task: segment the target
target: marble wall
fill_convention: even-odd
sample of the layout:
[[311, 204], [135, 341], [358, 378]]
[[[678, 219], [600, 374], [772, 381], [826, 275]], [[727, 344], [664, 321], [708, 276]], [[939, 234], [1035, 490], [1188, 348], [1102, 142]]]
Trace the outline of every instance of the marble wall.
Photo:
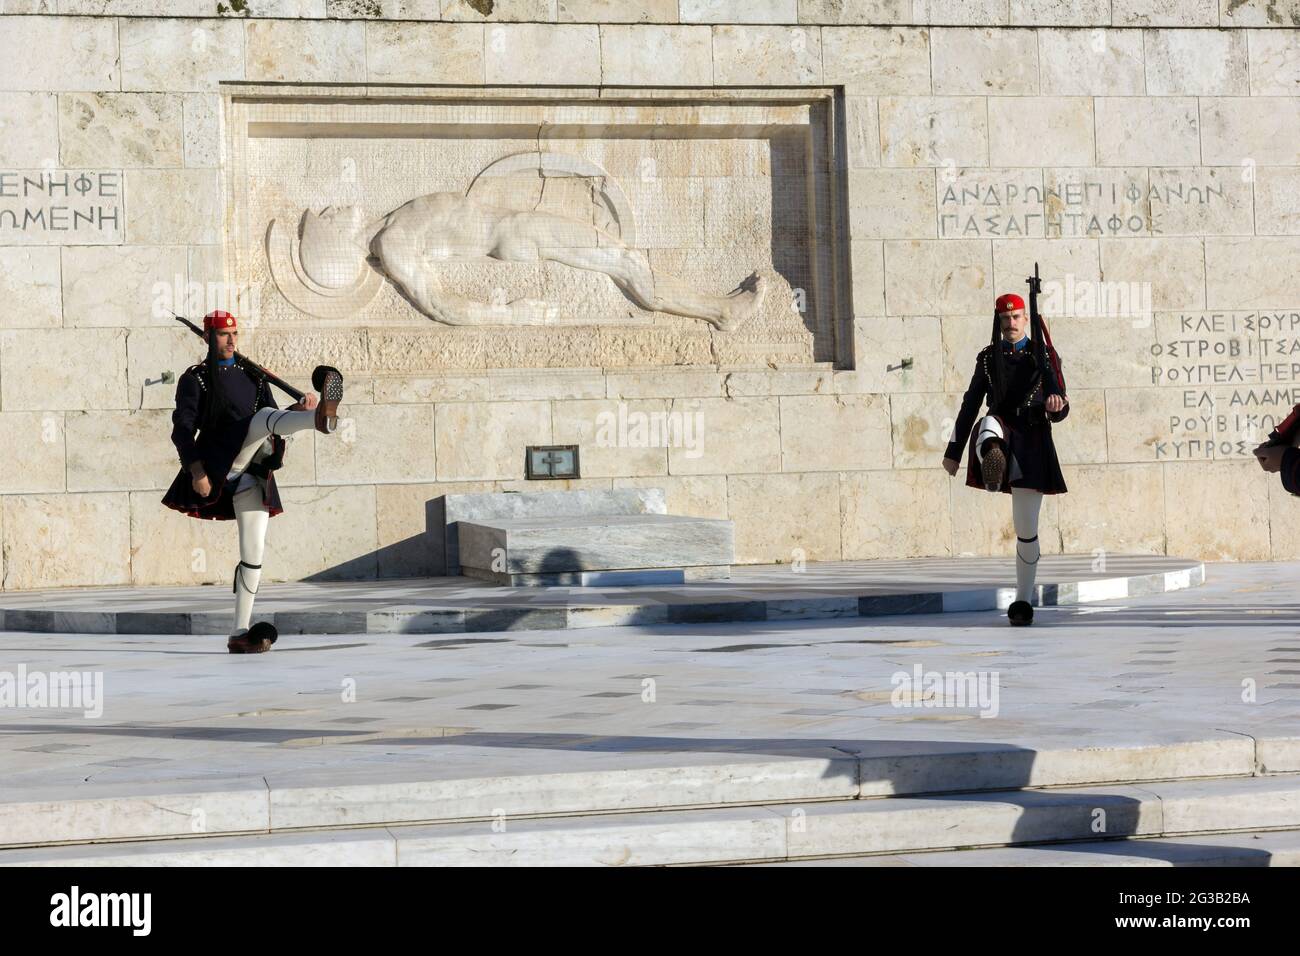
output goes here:
[[[294, 439], [282, 477], [287, 513], [272, 522], [268, 578], [422, 575], [438, 569], [424, 536], [437, 494], [540, 487], [523, 479], [523, 445], [581, 442], [585, 477], [568, 487], [664, 486], [674, 512], [734, 519], [742, 562], [1009, 553], [1009, 507], [944, 475], [938, 462], [998, 292], [1019, 291], [1035, 260], [1050, 288], [1046, 306], [1074, 408], [1056, 434], [1071, 492], [1045, 503], [1042, 538], [1046, 552], [1138, 551], [1230, 560], [1300, 559], [1300, 507], [1247, 453], [1300, 396], [1300, 0], [246, 0], [0, 0], [0, 439], [13, 453], [0, 478], [3, 588], [227, 581], [234, 554], [234, 527], [185, 519], [158, 504], [177, 464], [167, 436], [175, 375], [200, 356], [199, 343], [165, 311], [198, 312], [237, 285], [231, 112], [238, 94], [278, 83], [287, 100], [379, 97], [418, 100], [437, 87], [594, 104], [674, 87], [732, 110], [739, 96], [833, 97], [834, 148], [807, 157], [832, 171], [843, 214], [807, 224], [843, 305], [822, 317], [830, 351], [739, 353], [727, 332], [642, 314], [636, 340], [597, 313], [563, 329], [470, 330], [483, 341], [436, 347], [409, 313], [355, 327], [277, 324], [273, 308], [241, 345], [299, 381], [318, 355], [330, 355], [350, 379], [340, 433]], [[687, 207], [699, 209], [699, 242], [650, 244], [662, 270], [722, 278], [735, 256], [710, 258], [709, 228], [780, 245], [769, 210], [753, 204], [772, 184], [726, 181], [700, 150], [673, 154], [670, 139], [655, 146], [657, 164], [685, 163], [671, 191], [634, 196], [671, 231]], [[770, 177], [764, 154], [726, 156]], [[640, 163], [636, 149], [602, 163]], [[361, 163], [361, 180], [388, 174]]]

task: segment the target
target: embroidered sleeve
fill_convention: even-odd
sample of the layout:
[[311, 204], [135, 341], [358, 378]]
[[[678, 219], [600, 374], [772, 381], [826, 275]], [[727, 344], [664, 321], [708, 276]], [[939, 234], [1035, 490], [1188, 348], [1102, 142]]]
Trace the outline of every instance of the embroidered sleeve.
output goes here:
[[256, 410], [264, 407], [279, 408], [274, 394], [274, 390], [265, 376], [258, 376], [259, 390], [256, 406]]
[[953, 431], [953, 436], [946, 449], [945, 458], [962, 461], [963, 452], [981, 404], [989, 390], [986, 350], [977, 360], [976, 367], [962, 401]]
[[[1055, 380], [1060, 385], [1060, 393], [1064, 398], [1066, 393], [1064, 376], [1059, 357], [1053, 347], [1049, 352], [1049, 374], [1054, 376]], [[1048, 420], [1054, 423], [1064, 420], [1069, 415], [1070, 407], [1068, 401], [1060, 412], [1048, 413]], [[1053, 394], [1053, 390], [1049, 388], [1047, 394]]]
[[1290, 447], [1283, 453], [1281, 465], [1281, 479], [1284, 489], [1294, 495], [1300, 495], [1300, 449]]
[[176, 394], [176, 406], [172, 416], [173, 426], [171, 438], [176, 449], [182, 466], [187, 469], [198, 459], [195, 437], [200, 417], [204, 386], [201, 376], [192, 370], [188, 370], [179, 379]]

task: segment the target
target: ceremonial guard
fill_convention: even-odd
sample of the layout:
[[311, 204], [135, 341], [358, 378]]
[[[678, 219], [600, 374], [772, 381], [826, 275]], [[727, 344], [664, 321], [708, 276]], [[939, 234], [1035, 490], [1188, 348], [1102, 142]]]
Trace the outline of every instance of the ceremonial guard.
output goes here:
[[268, 650], [278, 637], [274, 627], [264, 621], [250, 627], [253, 604], [260, 583], [268, 519], [283, 511], [273, 472], [283, 464], [286, 435], [313, 428], [327, 434], [336, 429], [338, 405], [342, 397], [342, 375], [330, 366], [317, 366], [311, 380], [322, 398], [307, 394], [287, 409], [279, 410], [271, 391], [272, 381], [284, 388], [283, 383], [237, 353], [238, 320], [225, 311], [214, 311], [205, 316], [202, 333], [208, 347], [206, 360], [187, 369], [178, 380], [171, 438], [180, 458], [180, 470], [163, 499], [163, 504], [192, 518], [235, 521], [238, 529], [240, 559], [234, 571], [233, 589], [235, 596], [234, 626], [226, 646], [231, 653], [260, 653]]
[[1294, 495], [1300, 495], [1300, 448], [1294, 447], [1300, 440], [1300, 404], [1296, 404], [1290, 413], [1269, 435], [1268, 439], [1252, 450], [1263, 470], [1272, 473], [1279, 473], [1284, 490]]
[[[1013, 523], [1016, 535], [1016, 599], [1007, 610], [1010, 624], [1021, 626], [1032, 624], [1036, 568], [1041, 552], [1037, 533], [1042, 496], [1067, 492], [1052, 438], [1051, 425], [1062, 421], [1070, 411], [1060, 361], [1037, 307], [1038, 279], [1036, 274], [1030, 279], [1031, 307], [1027, 318], [1024, 299], [1012, 293], [996, 299], [991, 343], [978, 354], [970, 383], [966, 391], [942, 465], [949, 474], [955, 476], [965, 447], [967, 460], [966, 486], [1011, 495]], [[987, 414], [976, 423], [977, 412], [987, 399]]]

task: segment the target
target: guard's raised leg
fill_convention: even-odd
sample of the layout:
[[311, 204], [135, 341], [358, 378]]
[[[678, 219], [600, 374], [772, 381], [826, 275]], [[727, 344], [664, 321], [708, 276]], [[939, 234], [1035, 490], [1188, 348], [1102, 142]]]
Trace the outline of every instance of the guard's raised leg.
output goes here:
[[981, 465], [982, 477], [986, 490], [996, 492], [1001, 490], [1008, 463], [1006, 451], [1006, 438], [1002, 424], [998, 418], [989, 414], [980, 420], [976, 441], [976, 453]]

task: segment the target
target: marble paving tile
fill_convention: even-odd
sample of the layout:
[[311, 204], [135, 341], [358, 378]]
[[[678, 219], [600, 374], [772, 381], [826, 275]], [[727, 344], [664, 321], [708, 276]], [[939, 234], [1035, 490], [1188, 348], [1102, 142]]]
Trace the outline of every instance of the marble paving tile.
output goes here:
[[[1296, 736], [1300, 681], [1283, 671], [1300, 670], [1300, 612], [1293, 602], [1300, 564], [1210, 564], [1202, 588], [1073, 607], [1041, 608], [1035, 628], [1013, 632], [995, 610], [931, 616], [737, 622], [466, 635], [389, 634], [370, 642], [348, 634], [285, 634], [272, 653], [251, 661], [229, 657], [216, 636], [0, 633], [0, 670], [99, 670], [104, 673], [105, 716], [95, 721], [70, 710], [7, 709], [0, 736], [5, 766], [0, 807], [22, 801], [89, 799], [102, 786], [134, 788], [136, 793], [194, 793], [236, 778], [265, 793], [262, 777], [321, 791], [309, 801], [291, 804], [292, 813], [317, 814], [335, 788], [401, 782], [515, 780], [481, 799], [497, 801], [531, 775], [655, 773], [671, 768], [850, 760], [865, 776], [850, 785], [890, 790], [923, 787], [934, 773], [951, 784], [966, 753], [1003, 754], [983, 761], [980, 781], [1022, 786], [1083, 779], [1117, 765], [1137, 779], [1159, 779], [1173, 766], [1215, 777], [1253, 763], [1253, 736], [1274, 767], [1300, 770]], [[894, 676], [921, 670], [988, 673], [1000, 678], [997, 715], [982, 719], [965, 707], [897, 707], [889, 698]], [[445, 798], [420, 790], [442, 813], [471, 791], [451, 789]], [[1259, 681], [1259, 703], [1243, 704], [1240, 684], [1246, 676]], [[154, 827], [156, 814], [141, 805], [129, 819]], [[232, 829], [250, 810], [237, 799], [230, 806]], [[358, 702], [340, 699], [344, 680], [356, 680]], [[798, 786], [824, 779], [827, 763]], [[847, 779], [833, 769], [826, 781], [837, 787]], [[456, 649], [421, 646], [452, 639]]]

